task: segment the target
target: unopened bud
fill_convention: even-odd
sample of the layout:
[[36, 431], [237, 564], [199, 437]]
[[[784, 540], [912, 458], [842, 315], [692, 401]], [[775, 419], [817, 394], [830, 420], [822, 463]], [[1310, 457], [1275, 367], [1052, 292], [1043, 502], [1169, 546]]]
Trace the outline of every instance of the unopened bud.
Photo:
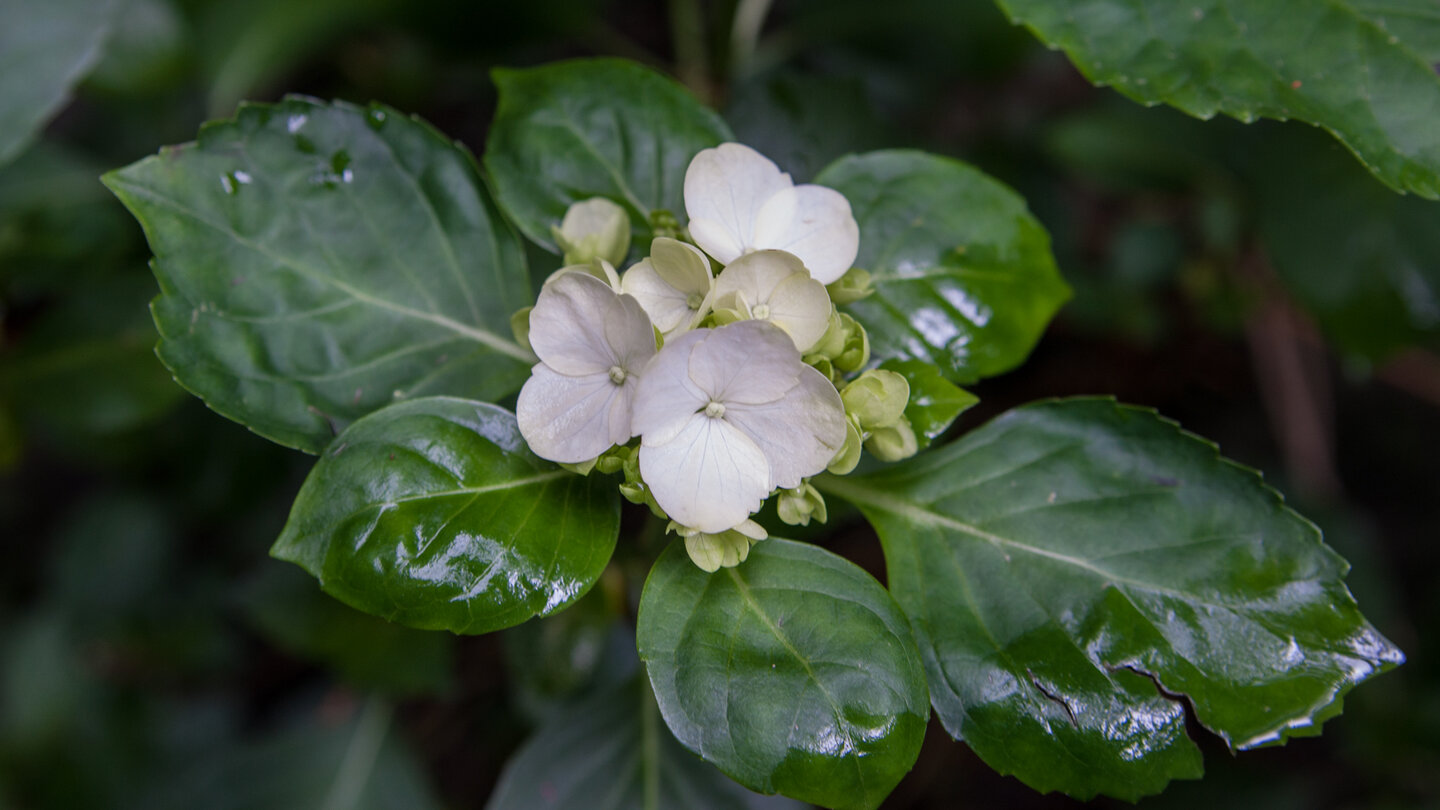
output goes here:
[[819, 354], [831, 359], [837, 357], [844, 351], [846, 339], [846, 326], [838, 311], [832, 309], [826, 331], [817, 343], [810, 351], [815, 354]]
[[828, 515], [823, 496], [808, 481], [797, 488], [781, 490], [777, 500], [777, 513], [781, 520], [790, 525], [807, 526], [812, 519], [822, 523], [826, 522]]
[[552, 235], [564, 256], [564, 263], [568, 265], [586, 264], [599, 259], [615, 264], [623, 262], [628, 252], [631, 238], [630, 218], [624, 208], [608, 199], [597, 197], [572, 204], [567, 211], [559, 227], [552, 226]]
[[853, 417], [846, 416], [846, 434], [844, 443], [827, 467], [828, 471], [835, 474], [843, 475], [853, 471], [859, 461], [862, 447], [862, 434]]
[[846, 411], [857, 419], [861, 428], [866, 431], [872, 431], [893, 425], [903, 417], [910, 393], [909, 384], [905, 377], [895, 372], [875, 369], [867, 371], [846, 386], [841, 394]]
[[513, 314], [510, 319], [510, 324], [516, 343], [528, 350], [534, 351], [529, 341], [530, 323], [530, 313], [534, 307], [524, 307]]
[[869, 362], [870, 354], [870, 347], [866, 331], [860, 324], [847, 314], [841, 313], [840, 317], [845, 327], [845, 340], [844, 349], [833, 361], [835, 366], [842, 371], [849, 372], [857, 371]]
[[767, 538], [765, 530], [752, 520], [747, 520], [735, 528], [716, 534], [711, 534], [677, 524], [673, 520], [667, 527], [667, 532], [674, 532], [685, 539], [687, 553], [695, 564], [704, 571], [712, 573], [723, 567], [733, 567], [745, 561], [753, 543]]
[[834, 304], [841, 305], [860, 300], [874, 293], [874, 288], [871, 282], [871, 275], [865, 270], [857, 267], [851, 269], [839, 279], [827, 286], [827, 290]]
[[879, 460], [889, 462], [899, 461], [914, 455], [918, 450], [917, 439], [909, 420], [903, 418], [893, 425], [873, 431], [865, 443], [865, 448]]

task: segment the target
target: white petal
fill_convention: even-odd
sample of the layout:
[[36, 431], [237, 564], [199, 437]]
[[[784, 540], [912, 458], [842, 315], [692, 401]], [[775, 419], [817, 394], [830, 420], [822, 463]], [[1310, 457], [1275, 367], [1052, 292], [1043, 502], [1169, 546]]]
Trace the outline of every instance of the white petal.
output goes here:
[[747, 254], [726, 266], [714, 283], [718, 300], [722, 300], [728, 294], [740, 291], [751, 306], [762, 303], [768, 303], [771, 293], [780, 282], [797, 272], [809, 275], [803, 263], [791, 253], [775, 250], [766, 250]]
[[651, 258], [655, 272], [670, 286], [686, 294], [708, 295], [713, 288], [714, 280], [708, 259], [698, 248], [671, 238], [661, 237], [652, 241]]
[[727, 407], [725, 418], [743, 432], [761, 448], [769, 462], [773, 486], [787, 489], [799, 486], [802, 479], [822, 472], [844, 443], [846, 430], [845, 413], [839, 394], [829, 380], [808, 365], [800, 373], [798, 383], [778, 401], [760, 405], [735, 405]]
[[640, 435], [651, 443], [660, 444], [669, 441], [696, 412], [706, 407], [711, 398], [696, 385], [689, 375], [690, 356], [694, 347], [708, 336], [714, 330], [698, 329], [684, 334], [666, 344], [643, 371], [638, 387], [631, 425], [634, 435]]
[[622, 288], [625, 293], [633, 297], [640, 303], [656, 328], [666, 335], [689, 322], [693, 314], [687, 303], [688, 295], [665, 282], [653, 267], [652, 260], [647, 258], [628, 269], [622, 278]]
[[709, 331], [708, 337], [696, 345], [690, 355], [688, 373], [695, 386], [712, 400], [723, 403], [728, 407], [733, 403], [758, 404], [777, 400], [792, 388], [803, 364], [792, 339], [782, 330], [764, 321], [748, 320], [729, 324]]
[[517, 398], [516, 412], [519, 428], [531, 450], [541, 457], [557, 462], [574, 463], [593, 459], [613, 445], [625, 442], [630, 438], [630, 412], [637, 381], [627, 380], [624, 385], [615, 385], [606, 372], [580, 376], [561, 375], [542, 363], [536, 365]]
[[660, 507], [675, 521], [708, 533], [723, 532], [740, 524], [759, 508], [772, 489], [769, 482], [770, 474], [765, 455], [756, 444], [724, 419], [694, 413], [670, 441], [655, 446], [644, 440], [640, 449], [639, 462], [641, 474]]
[[858, 226], [847, 199], [837, 191], [821, 186], [803, 185], [778, 192], [757, 212], [752, 241], [749, 246], [755, 249], [774, 249], [785, 250], [798, 256], [815, 279], [826, 285], [837, 280], [852, 266], [858, 252]]
[[781, 172], [773, 162], [746, 146], [734, 143], [727, 143], [698, 153], [688, 167], [684, 183], [684, 194], [691, 236], [701, 248], [722, 263], [728, 263], [752, 247], [757, 217], [767, 200], [779, 191], [794, 186], [789, 175]]
[[530, 342], [537, 355], [547, 366], [563, 374], [580, 375], [604, 372], [616, 364], [629, 369], [630, 365], [641, 364], [654, 352], [654, 339], [648, 319], [640, 305], [631, 298], [628, 304], [604, 282], [586, 273], [566, 272], [546, 282], [530, 315]]
[[803, 353], [810, 350], [825, 335], [833, 307], [825, 286], [807, 274], [795, 274], [779, 283], [769, 299], [770, 321], [790, 334], [798, 349]]

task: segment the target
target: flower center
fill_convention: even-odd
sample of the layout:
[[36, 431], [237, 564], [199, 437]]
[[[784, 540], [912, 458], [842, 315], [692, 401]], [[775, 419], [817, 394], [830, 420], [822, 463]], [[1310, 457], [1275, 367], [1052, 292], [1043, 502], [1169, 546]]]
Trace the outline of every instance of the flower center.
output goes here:
[[614, 385], [622, 385], [628, 376], [626, 370], [617, 365], [611, 367], [608, 371], [609, 378]]
[[771, 314], [769, 305], [761, 303], [752, 308], [752, 315], [754, 319], [761, 320], [768, 320]]
[[704, 300], [704, 296], [699, 293], [693, 293], [688, 296], [686, 303], [687, 307], [692, 310], [698, 310]]
[[723, 417], [726, 409], [722, 402], [712, 401], [705, 407], [704, 412], [707, 417], [714, 418], [719, 418]]

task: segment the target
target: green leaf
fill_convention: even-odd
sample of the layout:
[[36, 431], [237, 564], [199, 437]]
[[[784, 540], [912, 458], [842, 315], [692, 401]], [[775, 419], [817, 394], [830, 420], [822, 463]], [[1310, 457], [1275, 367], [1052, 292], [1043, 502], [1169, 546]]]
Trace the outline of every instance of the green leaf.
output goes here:
[[649, 215], [654, 210], [670, 211], [684, 224], [683, 178], [691, 160], [698, 151], [734, 139], [725, 123], [674, 81], [637, 64], [617, 59], [593, 59], [562, 62], [525, 70], [497, 69], [493, 76], [501, 97], [483, 157], [501, 207], [529, 239], [557, 253], [549, 228], [559, 223], [570, 203], [603, 196], [627, 208], [639, 237], [635, 249], [646, 251], [651, 237]]
[[508, 317], [532, 298], [519, 241], [495, 212], [469, 154], [422, 122], [380, 105], [366, 108], [294, 98], [275, 105], [244, 105], [235, 118], [202, 127], [198, 142], [168, 149], [103, 178], [146, 229], [161, 290], [151, 309], [162, 337], [157, 352], [179, 382], [218, 412], [281, 444], [317, 453], [345, 424], [402, 396], [451, 395], [486, 400], [507, 396], [524, 382], [532, 356], [512, 341]]
[[866, 151], [895, 143], [895, 138], [886, 127], [887, 116], [874, 115], [876, 105], [862, 80], [854, 77], [841, 78], [794, 73], [783, 74], [745, 83], [736, 88], [725, 113], [738, 140], [773, 160], [798, 183], [806, 182], [831, 161], [850, 152]]
[[798, 810], [799, 804], [782, 798], [761, 796], [747, 791], [684, 749], [661, 721], [647, 683], [636, 678], [575, 703], [543, 725], [510, 759], [485, 810], [522, 810], [577, 807], [603, 807], [612, 810], [657, 810], [661, 808], [684, 808], [688, 810]]
[[298, 564], [317, 577], [326, 592], [364, 612], [420, 629], [446, 629], [459, 633], [485, 633], [555, 612], [578, 599], [599, 577], [614, 549], [619, 523], [618, 497], [609, 481], [576, 476], [529, 453], [511, 413], [484, 403], [437, 397], [397, 404], [355, 422], [322, 456], [303, 485], [272, 555]]
[[743, 565], [707, 574], [691, 563], [682, 543], [674, 543], [660, 556], [646, 583], [639, 608], [637, 644], [665, 720], [680, 742], [753, 791], [782, 794], [839, 810], [876, 808], [915, 762], [929, 717], [924, 674], [905, 615], [879, 584], [856, 565], [816, 546], [773, 538], [757, 543]]
[[1360, 169], [1331, 140], [1296, 127], [1274, 127], [1249, 144], [1254, 160], [1251, 175], [1260, 237], [1278, 275], [1303, 306], [1316, 317], [1326, 335], [1346, 352], [1371, 361], [1379, 361], [1403, 348], [1440, 336], [1440, 203], [1395, 195]]
[[907, 378], [910, 388], [910, 397], [905, 410], [905, 416], [913, 428], [920, 448], [924, 449], [947, 429], [961, 413], [978, 403], [978, 397], [949, 383], [934, 365], [916, 360], [903, 361], [892, 359], [881, 364], [880, 368], [898, 373]]
[[927, 667], [933, 703], [945, 727], [993, 767], [1043, 791], [1059, 790], [1084, 799], [1101, 792], [1130, 800], [1159, 791], [1172, 779], [1200, 776], [1200, 753], [1184, 732], [1184, 700], [1202, 724], [1238, 750], [1306, 734], [1339, 711], [1342, 696], [1358, 683], [1403, 661], [1403, 655], [1364, 620], [1342, 580], [1348, 566], [1257, 474], [1219, 456], [1216, 447], [1148, 411], [1102, 399], [1050, 401], [1016, 409], [941, 450], [865, 477], [816, 479], [823, 491], [855, 502], [876, 527], [883, 543], [891, 591], [910, 617]]
[[1205, 119], [1221, 112], [1247, 122], [1259, 117], [1302, 120], [1332, 132], [1387, 186], [1440, 199], [1440, 78], [1435, 71], [1434, 5], [1420, 2], [1377, 3], [1348, 0], [1198, 0], [1182, 3], [1154, 0], [996, 0], [1015, 22], [1026, 25], [1050, 46], [1062, 48], [1089, 79], [1145, 104], [1166, 103]]
[[867, 329], [875, 359], [919, 359], [939, 366], [950, 380], [963, 383], [1006, 372], [1023, 362], [1070, 291], [1056, 269], [1047, 233], [1014, 191], [964, 163], [922, 152], [890, 150], [843, 158], [825, 169], [815, 183], [837, 189], [848, 197], [860, 227], [860, 251], [855, 264], [870, 271], [877, 293], [846, 308]]
[[356, 611], [322, 594], [312, 579], [293, 567], [270, 563], [244, 585], [237, 597], [248, 623], [276, 646], [302, 658], [322, 663], [334, 670], [347, 684], [399, 696], [442, 693], [452, 684], [453, 638], [444, 634], [412, 630]]
[[0, 165], [12, 159], [45, 123], [66, 103], [71, 89], [94, 65], [99, 58], [115, 12], [121, 4], [116, 0], [0, 0], [0, 107]]

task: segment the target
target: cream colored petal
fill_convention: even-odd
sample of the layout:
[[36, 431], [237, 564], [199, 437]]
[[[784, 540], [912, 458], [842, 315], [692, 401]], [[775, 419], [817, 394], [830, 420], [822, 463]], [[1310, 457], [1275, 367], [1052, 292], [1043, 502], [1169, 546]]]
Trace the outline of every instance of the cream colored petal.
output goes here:
[[665, 283], [687, 295], [698, 294], [703, 297], [709, 294], [714, 285], [714, 277], [711, 272], [709, 260], [697, 247], [670, 238], [660, 237], [652, 241], [650, 258], [655, 271]]
[[750, 306], [768, 302], [775, 287], [783, 280], [796, 273], [809, 275], [803, 263], [792, 254], [775, 250], [765, 250], [747, 254], [726, 266], [715, 281], [717, 298], [738, 292], [743, 294]]
[[625, 272], [621, 280], [623, 292], [634, 297], [644, 309], [656, 328], [667, 336], [674, 330], [689, 323], [693, 312], [688, 306], [688, 294], [670, 285], [656, 272], [651, 259], [646, 258]]
[[723, 263], [727, 263], [753, 246], [753, 238], [757, 217], [768, 199], [779, 191], [793, 186], [792, 180], [771, 161], [749, 147], [734, 142], [698, 152], [688, 168], [684, 183], [684, 196], [691, 236], [704, 251]]
[[629, 413], [636, 383], [616, 386], [606, 372], [580, 376], [559, 374], [542, 363], [536, 365], [517, 398], [516, 415], [521, 434], [536, 455], [556, 462], [575, 463], [595, 458], [613, 445], [627, 441], [631, 437]]
[[641, 475], [660, 507], [675, 521], [707, 533], [724, 532], [742, 523], [758, 510], [771, 490], [769, 467], [765, 455], [755, 443], [723, 418], [712, 418], [698, 412], [692, 415], [670, 441], [656, 446], [642, 440], [639, 457]]
[[795, 386], [779, 401], [758, 405], [734, 405], [726, 408], [726, 419], [762, 449], [769, 463], [773, 486], [787, 489], [799, 486], [802, 479], [822, 472], [845, 442], [846, 422], [842, 401], [834, 386], [822, 375], [807, 366], [803, 368]]
[[808, 273], [797, 273], [783, 280], [776, 286], [769, 299], [769, 320], [789, 333], [802, 354], [814, 347], [825, 334], [829, 326], [833, 306], [824, 285], [810, 277]]
[[757, 249], [777, 249], [787, 251], [799, 257], [814, 278], [824, 284], [835, 282], [851, 268], [858, 253], [859, 229], [847, 199], [837, 191], [822, 186], [805, 185], [779, 191], [758, 212], [750, 247]]

